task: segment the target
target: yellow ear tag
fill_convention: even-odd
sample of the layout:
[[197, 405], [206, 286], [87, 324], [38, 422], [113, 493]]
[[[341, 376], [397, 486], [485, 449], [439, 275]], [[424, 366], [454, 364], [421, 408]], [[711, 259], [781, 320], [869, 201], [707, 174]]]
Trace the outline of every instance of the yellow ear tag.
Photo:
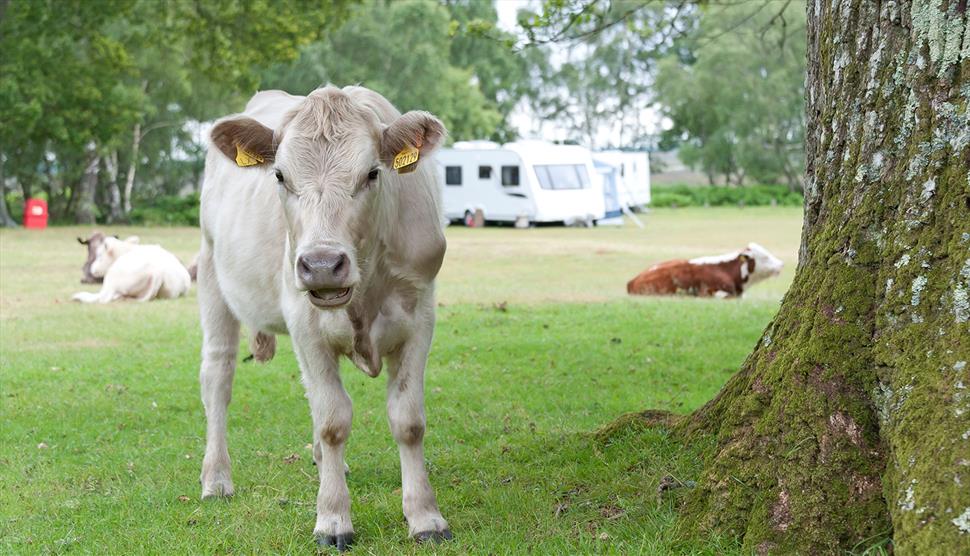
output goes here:
[[241, 145], [236, 144], [237, 152], [235, 160], [238, 166], [243, 167], [253, 166], [263, 164], [265, 161], [263, 157], [257, 154], [244, 149]]
[[400, 174], [410, 173], [415, 170], [419, 157], [420, 150], [417, 147], [407, 146], [394, 157], [392, 168]]

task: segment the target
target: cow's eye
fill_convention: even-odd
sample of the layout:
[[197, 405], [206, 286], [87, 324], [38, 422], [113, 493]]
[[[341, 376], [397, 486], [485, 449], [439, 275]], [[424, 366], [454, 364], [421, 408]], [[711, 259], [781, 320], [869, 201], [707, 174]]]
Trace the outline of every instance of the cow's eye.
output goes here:
[[368, 175], [368, 181], [373, 181], [377, 179], [378, 177], [379, 170], [376, 168], [370, 171]]
[[278, 182], [282, 184], [284, 182], [284, 178], [283, 173], [278, 168], [275, 172], [276, 180], [277, 178]]

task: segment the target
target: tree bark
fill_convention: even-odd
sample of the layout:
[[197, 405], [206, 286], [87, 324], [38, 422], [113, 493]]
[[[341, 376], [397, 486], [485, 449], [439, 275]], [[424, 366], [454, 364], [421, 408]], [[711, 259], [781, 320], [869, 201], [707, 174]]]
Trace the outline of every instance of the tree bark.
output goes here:
[[3, 195], [2, 186], [0, 186], [0, 227], [19, 227], [19, 225], [10, 215], [5, 196]]
[[798, 269], [780, 310], [743, 366], [713, 401], [674, 426], [686, 438], [715, 439], [696, 488], [686, 498], [684, 516], [701, 530], [739, 537], [747, 551], [758, 553], [833, 553], [891, 542], [899, 554], [970, 554], [970, 225], [970, 39], [965, 0], [875, 2], [822, 0], [808, 3], [807, 158], [804, 222]]
[[109, 213], [108, 218], [108, 223], [117, 223], [124, 220], [124, 216], [122, 204], [121, 191], [118, 184], [118, 155], [117, 150], [113, 150], [108, 157], [105, 157], [104, 161], [108, 179], [107, 181]]
[[[6, 201], [5, 192], [6, 194], [6, 180], [4, 156], [0, 154], [0, 227], [17, 227], [20, 225], [11, 217]], [[3, 0], [0, 0], [1, 4]]]
[[139, 153], [139, 149], [142, 136], [141, 133], [141, 122], [135, 124], [133, 129], [131, 150], [129, 167], [126, 175], [126, 179], [124, 191], [124, 215], [129, 216], [132, 209], [132, 196], [133, 188]]
[[96, 223], [96, 208], [95, 197], [100, 167], [100, 158], [95, 147], [90, 145], [89, 150], [88, 161], [85, 168], [84, 173], [78, 185], [78, 190], [75, 195], [75, 204], [74, 215], [76, 224], [92, 225]]

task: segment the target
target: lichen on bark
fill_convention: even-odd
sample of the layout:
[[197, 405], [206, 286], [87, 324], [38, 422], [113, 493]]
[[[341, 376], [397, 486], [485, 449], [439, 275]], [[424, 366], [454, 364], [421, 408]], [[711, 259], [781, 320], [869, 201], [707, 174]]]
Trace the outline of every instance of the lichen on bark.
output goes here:
[[891, 539], [899, 554], [970, 553], [970, 306], [970, 51], [965, 0], [884, 1], [818, 1], [808, 2], [807, 167], [805, 219], [798, 271], [777, 315], [744, 365], [716, 398], [689, 417], [670, 425], [686, 439], [703, 437], [715, 441], [695, 490], [685, 500], [684, 518], [701, 530], [736, 535], [747, 549], [759, 553], [831, 553]]

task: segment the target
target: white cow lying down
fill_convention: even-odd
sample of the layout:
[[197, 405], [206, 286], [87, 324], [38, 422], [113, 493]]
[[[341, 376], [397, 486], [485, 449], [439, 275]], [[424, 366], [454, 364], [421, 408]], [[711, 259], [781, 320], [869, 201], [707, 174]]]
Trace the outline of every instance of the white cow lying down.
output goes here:
[[176, 298], [186, 293], [191, 285], [191, 276], [179, 259], [159, 245], [140, 245], [138, 236], [133, 236], [123, 241], [113, 237], [107, 237], [99, 248], [95, 259], [91, 265], [91, 273], [96, 277], [103, 277], [102, 289], [98, 292], [80, 292], [73, 295], [72, 300], [88, 303], [107, 303], [120, 299], [135, 299], [139, 301], [147, 301], [157, 298]]

